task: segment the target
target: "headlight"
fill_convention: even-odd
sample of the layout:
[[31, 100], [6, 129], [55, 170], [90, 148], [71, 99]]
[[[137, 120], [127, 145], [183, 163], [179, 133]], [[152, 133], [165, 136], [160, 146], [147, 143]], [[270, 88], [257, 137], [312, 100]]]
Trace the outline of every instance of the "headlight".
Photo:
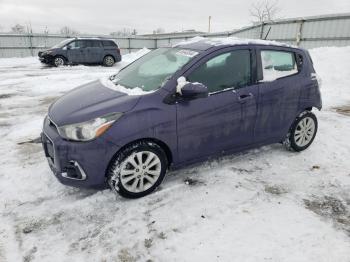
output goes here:
[[71, 140], [78, 141], [87, 141], [92, 140], [100, 136], [107, 131], [110, 126], [122, 116], [122, 113], [113, 113], [107, 115], [90, 120], [85, 122], [58, 127], [58, 131], [60, 135], [64, 138]]

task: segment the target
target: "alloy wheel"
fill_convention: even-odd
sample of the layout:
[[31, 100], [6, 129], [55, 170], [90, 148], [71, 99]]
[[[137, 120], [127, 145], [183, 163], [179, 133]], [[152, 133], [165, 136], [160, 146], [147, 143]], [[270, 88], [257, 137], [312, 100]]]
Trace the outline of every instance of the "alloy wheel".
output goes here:
[[55, 66], [60, 67], [58, 66], [63, 66], [64, 65], [64, 61], [63, 58], [59, 57], [56, 57], [54, 60], [54, 62]]
[[132, 154], [124, 160], [121, 166], [120, 173], [120, 181], [125, 188], [129, 191], [133, 193], [137, 193], [146, 191], [154, 185], [157, 181], [161, 173], [161, 162], [158, 156], [152, 152], [148, 151], [140, 151]]
[[114, 64], [114, 60], [111, 56], [107, 56], [105, 59], [105, 64], [108, 66], [112, 66]]
[[310, 117], [305, 117], [299, 122], [295, 130], [294, 135], [294, 140], [297, 146], [302, 147], [303, 147], [309, 144], [312, 140], [313, 139], [316, 128], [315, 129], [315, 124], [314, 120]]

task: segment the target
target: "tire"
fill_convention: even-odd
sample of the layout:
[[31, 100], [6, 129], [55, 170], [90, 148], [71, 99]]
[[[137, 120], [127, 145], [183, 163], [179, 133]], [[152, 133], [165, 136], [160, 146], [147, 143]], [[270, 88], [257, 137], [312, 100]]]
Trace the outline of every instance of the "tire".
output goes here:
[[312, 112], [306, 111], [297, 117], [291, 127], [286, 139], [284, 143], [289, 150], [299, 152], [304, 150], [308, 148], [312, 143], [316, 135], [318, 127], [318, 122], [316, 116]]
[[53, 61], [53, 65], [56, 67], [64, 66], [66, 63], [66, 61], [64, 57], [60, 56], [55, 56], [57, 57], [54, 57]]
[[115, 60], [113, 56], [109, 55], [108, 55], [104, 57], [103, 61], [103, 65], [107, 67], [111, 67], [115, 64]]
[[143, 141], [131, 145], [126, 148], [113, 159], [112, 160], [107, 171], [107, 181], [111, 189], [115, 191], [122, 196], [128, 198], [139, 198], [149, 194], [155, 190], [161, 183], [165, 175], [168, 164], [167, 157], [163, 149], [158, 145], [152, 142]]

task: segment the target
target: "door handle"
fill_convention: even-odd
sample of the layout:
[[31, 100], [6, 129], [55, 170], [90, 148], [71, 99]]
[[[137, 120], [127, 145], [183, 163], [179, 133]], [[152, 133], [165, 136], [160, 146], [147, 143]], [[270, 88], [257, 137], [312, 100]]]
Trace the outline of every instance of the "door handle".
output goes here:
[[248, 100], [253, 98], [253, 94], [251, 93], [247, 94], [243, 94], [238, 96], [238, 101], [242, 103], [246, 102]]

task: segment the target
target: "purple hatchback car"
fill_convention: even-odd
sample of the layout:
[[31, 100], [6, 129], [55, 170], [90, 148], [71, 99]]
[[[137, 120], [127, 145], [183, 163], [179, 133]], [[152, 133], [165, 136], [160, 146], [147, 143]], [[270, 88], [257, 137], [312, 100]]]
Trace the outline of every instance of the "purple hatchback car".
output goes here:
[[156, 189], [160, 185], [168, 168], [177, 168], [213, 157], [240, 151], [273, 143], [284, 143], [290, 150], [301, 151], [307, 148], [314, 140], [317, 130], [317, 120], [311, 110], [322, 106], [319, 86], [309, 53], [305, 50], [274, 42], [230, 39], [217, 40], [203, 39], [196, 41], [185, 42], [170, 48], [162, 48], [152, 51], [124, 68], [117, 74], [104, 81], [100, 80], [89, 83], [75, 89], [63, 96], [51, 105], [43, 127], [42, 142], [50, 167], [59, 181], [67, 185], [81, 187], [104, 188], [108, 186], [123, 196], [133, 198], [145, 196]]

